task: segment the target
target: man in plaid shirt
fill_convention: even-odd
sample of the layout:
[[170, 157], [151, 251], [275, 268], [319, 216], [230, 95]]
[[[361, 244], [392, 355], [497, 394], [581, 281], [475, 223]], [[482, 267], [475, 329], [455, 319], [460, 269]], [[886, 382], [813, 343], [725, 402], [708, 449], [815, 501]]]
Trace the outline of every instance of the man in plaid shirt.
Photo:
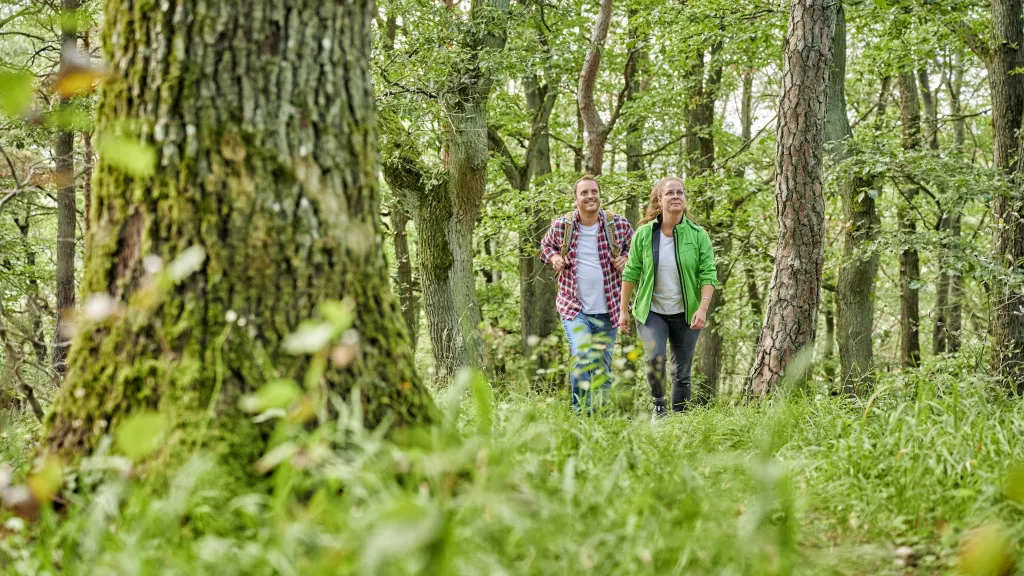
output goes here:
[[[600, 189], [593, 176], [585, 176], [574, 184], [573, 192], [576, 209], [572, 213], [556, 218], [541, 243], [540, 258], [558, 273], [558, 292], [556, 302], [574, 359], [574, 366], [570, 376], [573, 409], [579, 411], [583, 404], [590, 413], [593, 409], [589, 392], [592, 386], [599, 386], [598, 403], [606, 399], [610, 387], [611, 359], [617, 332], [622, 280], [621, 273], [625, 266], [634, 230], [626, 219], [600, 209]], [[569, 235], [564, 257], [563, 250], [567, 229]]]

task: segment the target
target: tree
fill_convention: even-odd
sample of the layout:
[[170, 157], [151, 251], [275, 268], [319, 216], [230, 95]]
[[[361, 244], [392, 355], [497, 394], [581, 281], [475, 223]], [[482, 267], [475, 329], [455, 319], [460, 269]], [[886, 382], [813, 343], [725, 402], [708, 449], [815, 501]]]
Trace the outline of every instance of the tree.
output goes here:
[[[1017, 73], [1024, 65], [1024, 29], [1021, 25], [1024, 9], [1023, 0], [990, 0], [992, 40], [988, 44], [964, 22], [957, 22], [956, 27], [970, 48], [985, 63], [990, 90], [994, 147], [993, 157], [994, 165], [1013, 181], [1018, 178], [1022, 164], [1018, 153], [1024, 134], [1021, 129], [1024, 118], [1024, 75]], [[996, 278], [992, 290], [993, 302], [991, 331], [993, 368], [1018, 395], [1024, 394], [1024, 316], [1018, 312], [1024, 303], [1024, 292], [1020, 278], [1024, 270], [1024, 209], [1017, 183], [1012, 194], [1000, 194], [992, 199], [992, 212], [995, 222], [994, 251], [997, 262], [1006, 268], [1009, 277]]]
[[[920, 269], [918, 252], [912, 243], [916, 232], [916, 216], [912, 211], [918, 191], [917, 185], [909, 181], [900, 191], [904, 201], [899, 204], [898, 217], [901, 235], [906, 244], [900, 252], [900, 348], [902, 364], [907, 367], [917, 366], [920, 361], [920, 348], [919, 327], [920, 319], [918, 289], [920, 282]], [[899, 77], [901, 118], [902, 122], [902, 146], [905, 151], [913, 151], [918, 149], [921, 137], [921, 122], [920, 105], [915, 77], [909, 72], [900, 72]]]
[[624, 86], [617, 96], [611, 116], [607, 122], [602, 119], [597, 107], [595, 96], [596, 85], [604, 48], [612, 18], [613, 0], [600, 0], [599, 12], [594, 24], [589, 44], [579, 78], [577, 96], [579, 117], [583, 131], [583, 168], [585, 173], [596, 176], [601, 174], [603, 169], [605, 148], [609, 136], [620, 117], [636, 68], [640, 53], [637, 45], [631, 49], [627, 58], [624, 75]]
[[[879, 257], [870, 245], [877, 235], [878, 221], [874, 196], [866, 192], [871, 185], [870, 179], [851, 173], [844, 173], [839, 176], [838, 191], [842, 202], [844, 217], [842, 260], [839, 270], [836, 288], [836, 309], [842, 389], [848, 393], [854, 393], [861, 383], [870, 384], [871, 376], [874, 305], [872, 295]], [[848, 119], [845, 92], [846, 70], [846, 26], [845, 9], [840, 6], [836, 18], [833, 47], [834, 57], [829, 80], [825, 128], [832, 161], [840, 165], [852, 156], [853, 132]], [[880, 101], [884, 104], [884, 96], [888, 90], [888, 79], [883, 79]]]
[[[58, 224], [57, 233], [56, 307], [57, 313], [52, 364], [56, 374], [64, 374], [67, 351], [70, 342], [69, 327], [75, 304], [75, 257], [77, 220], [74, 151], [74, 130], [69, 127], [61, 127], [57, 132], [54, 150], [58, 188], [57, 207]], [[60, 76], [67, 76], [78, 57], [77, 38], [77, 11], [81, 4], [81, 0], [61, 0], [61, 11]], [[66, 107], [70, 105], [70, 95], [66, 93], [60, 96], [59, 106]]]
[[[372, 426], [391, 417], [399, 425], [429, 420], [433, 414], [431, 398], [417, 377], [407, 331], [390, 288], [381, 245], [375, 119], [368, 60], [372, 1], [293, 3], [287, 12], [275, 3], [257, 2], [179, 3], [180, 19], [156, 10], [138, 10], [131, 1], [109, 0], [106, 6], [105, 55], [117, 70], [106, 82], [96, 129], [106, 146], [132, 152], [131, 162], [115, 154], [102, 154], [97, 168], [83, 290], [92, 297], [93, 322], [80, 326], [70, 352], [66, 385], [57, 401], [44, 438], [50, 451], [70, 456], [92, 448], [105, 430], [115, 430], [128, 414], [144, 409], [160, 411], [174, 429], [168, 449], [205, 443], [240, 461], [251, 461], [266, 445], [266, 430], [237, 411], [238, 398], [272, 378], [304, 379], [313, 365], [325, 370], [313, 387], [347, 397], [359, 388], [366, 422]], [[314, 317], [321, 302], [348, 298], [353, 305], [352, 330], [344, 340], [351, 351], [329, 367], [289, 353], [289, 338], [304, 320]], [[159, 260], [175, 263], [154, 276]], [[164, 46], [169, 51], [142, 49], [149, 46]], [[198, 437], [209, 423], [209, 435]]]
[[823, 170], [826, 94], [833, 55], [832, 38], [837, 16], [837, 3], [821, 0], [795, 0], [792, 5], [783, 56], [784, 64], [779, 98], [775, 179], [778, 228], [778, 240], [766, 314], [747, 388], [748, 394], [765, 395], [776, 387], [797, 354], [814, 341], [822, 277], [824, 226]]

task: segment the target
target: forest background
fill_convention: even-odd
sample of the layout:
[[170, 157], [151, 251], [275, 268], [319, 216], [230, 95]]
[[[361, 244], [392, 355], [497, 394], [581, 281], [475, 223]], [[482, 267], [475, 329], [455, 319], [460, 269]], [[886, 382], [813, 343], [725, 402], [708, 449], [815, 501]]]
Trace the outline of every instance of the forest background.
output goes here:
[[[753, 1], [595, 0], [358, 1], [348, 7], [299, 2], [0, 1], [0, 409], [4, 417], [0, 561], [15, 571], [174, 568], [282, 572], [716, 572], [751, 573], [1008, 572], [1024, 535], [1020, 392], [1024, 386], [1024, 301], [1019, 264], [1024, 255], [1019, 175], [1024, 93], [1024, 24], [1020, 0]], [[570, 185], [584, 172], [598, 176], [606, 207], [637, 222], [653, 183], [666, 174], [685, 176], [691, 215], [714, 239], [720, 282], [695, 362], [699, 408], [659, 429], [649, 429], [641, 350], [627, 337], [617, 344], [613, 414], [593, 422], [568, 416], [567, 351], [554, 304], [554, 276], [535, 256], [550, 219], [571, 209]]]

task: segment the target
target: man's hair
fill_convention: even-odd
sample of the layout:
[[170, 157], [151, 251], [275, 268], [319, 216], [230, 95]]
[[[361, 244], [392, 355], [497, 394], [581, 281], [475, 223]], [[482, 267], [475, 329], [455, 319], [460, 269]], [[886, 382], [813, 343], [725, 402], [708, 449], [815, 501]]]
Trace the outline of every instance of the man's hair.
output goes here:
[[577, 190], [579, 183], [586, 181], [593, 181], [598, 187], [598, 191], [600, 194], [600, 185], [597, 181], [595, 176], [589, 174], [585, 174], [575, 182], [572, 188], [571, 192], [574, 198], [575, 198]]

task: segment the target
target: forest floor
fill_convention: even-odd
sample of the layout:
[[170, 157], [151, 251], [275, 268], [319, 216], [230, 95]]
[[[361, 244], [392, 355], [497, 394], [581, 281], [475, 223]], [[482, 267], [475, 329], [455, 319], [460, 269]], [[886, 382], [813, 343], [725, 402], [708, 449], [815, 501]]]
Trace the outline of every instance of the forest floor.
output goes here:
[[[290, 430], [279, 454], [266, 456], [267, 483], [259, 492], [239, 493], [220, 480], [220, 467], [209, 455], [197, 454], [172, 472], [166, 481], [142, 480], [115, 456], [95, 456], [71, 478], [79, 488], [66, 510], [29, 522], [7, 515], [0, 529], [0, 565], [7, 574], [672, 574], [1011, 574], [1016, 547], [1024, 541], [1024, 407], [958, 360], [950, 360], [880, 380], [871, 398], [841, 398], [808, 389], [779, 393], [762, 405], [722, 401], [652, 424], [647, 413], [583, 418], [569, 414], [563, 401], [464, 380], [437, 395], [444, 418], [431, 429], [392, 435], [362, 429], [358, 414], [344, 408], [336, 423], [314, 430]], [[25, 470], [38, 426], [17, 418], [0, 435], [0, 458]]]

